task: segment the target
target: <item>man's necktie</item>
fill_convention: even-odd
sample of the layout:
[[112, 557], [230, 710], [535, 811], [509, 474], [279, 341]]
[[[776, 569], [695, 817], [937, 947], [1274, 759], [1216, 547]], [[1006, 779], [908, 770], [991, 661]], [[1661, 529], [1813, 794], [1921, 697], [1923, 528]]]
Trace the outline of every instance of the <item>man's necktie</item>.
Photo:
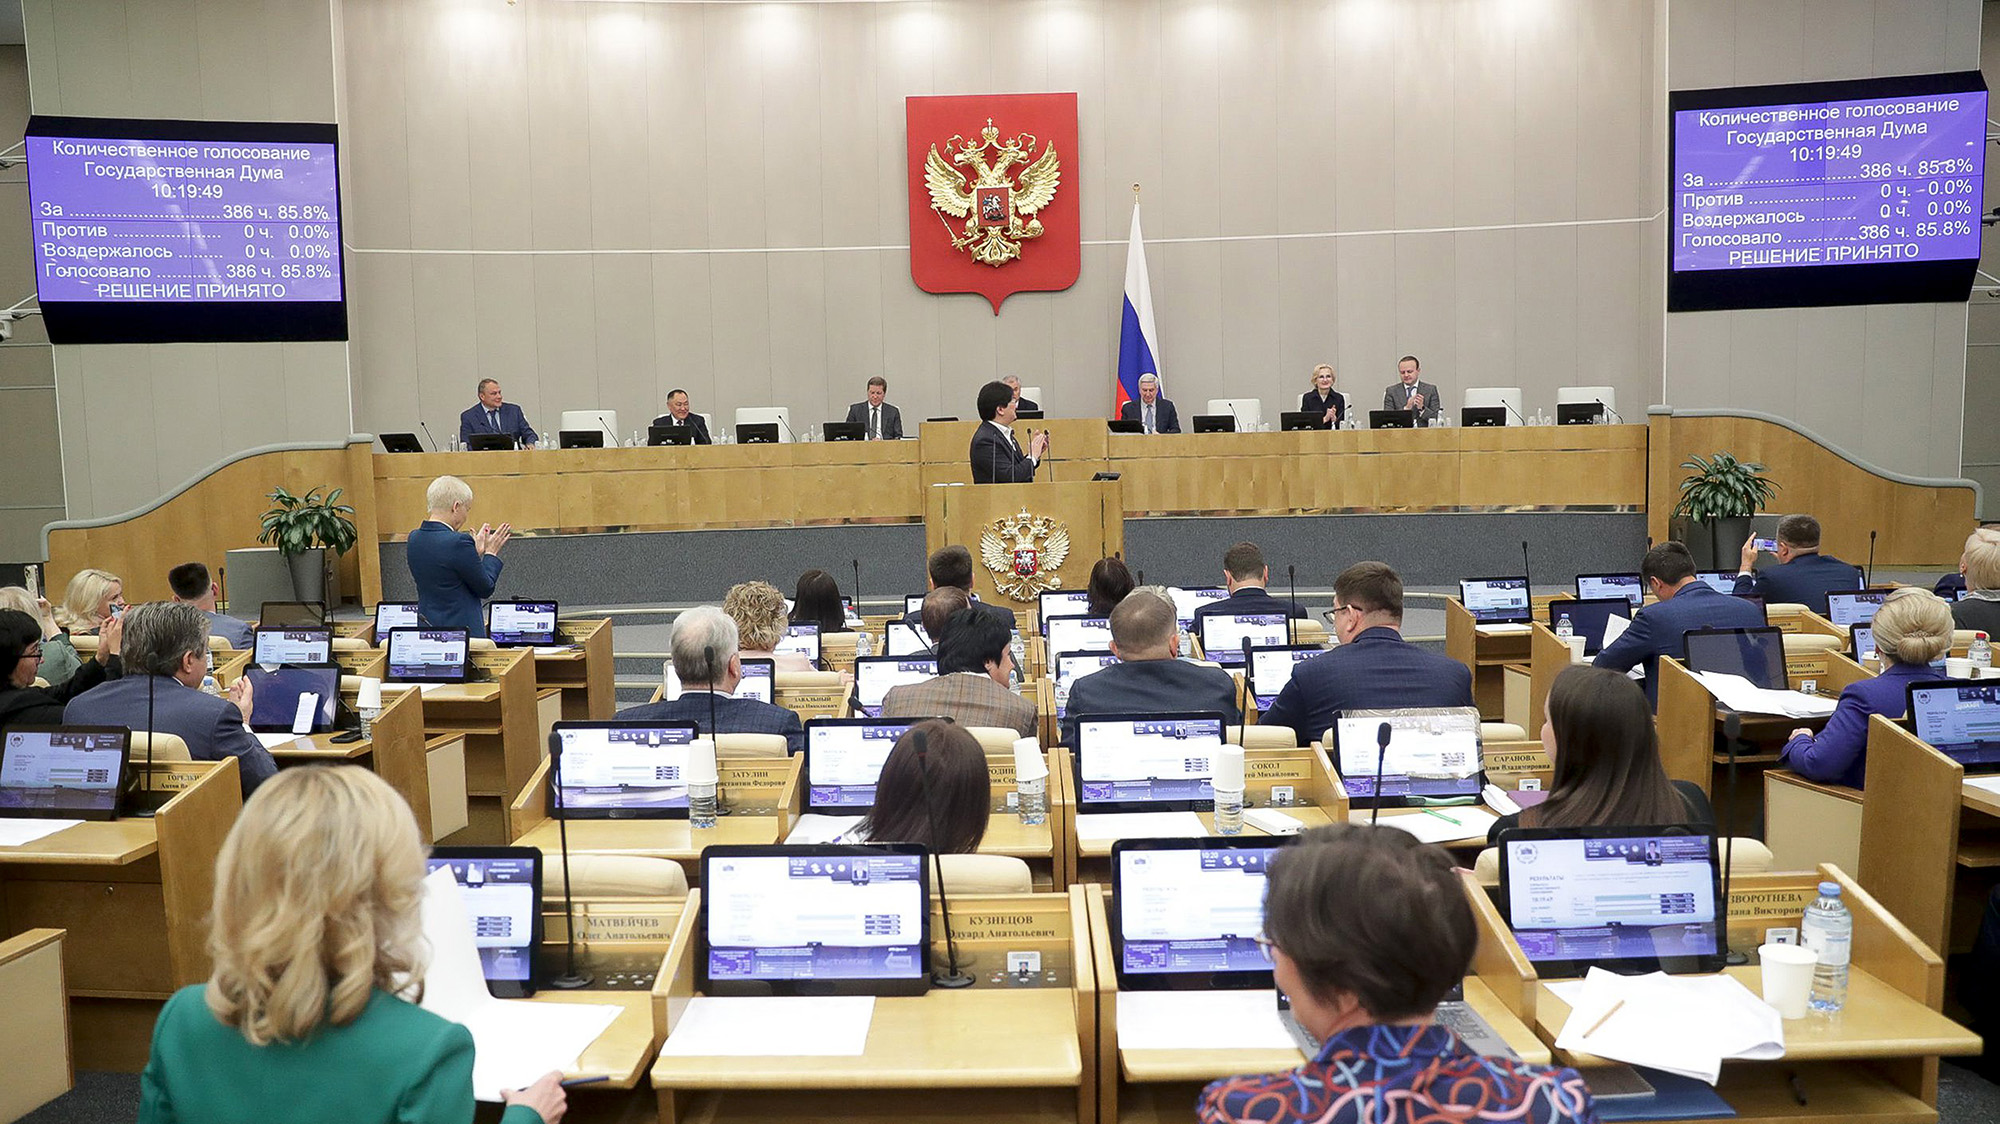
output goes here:
[[495, 410], [488, 410], [489, 423], [496, 433], [499, 429], [498, 424], [498, 412]]
[[1150, 434], [1156, 432], [1154, 406], [1148, 405], [1145, 409], [1145, 417], [1144, 426], [1145, 432]]
[[873, 439], [880, 439], [881, 435], [879, 411], [879, 407], [871, 405], [868, 438]]

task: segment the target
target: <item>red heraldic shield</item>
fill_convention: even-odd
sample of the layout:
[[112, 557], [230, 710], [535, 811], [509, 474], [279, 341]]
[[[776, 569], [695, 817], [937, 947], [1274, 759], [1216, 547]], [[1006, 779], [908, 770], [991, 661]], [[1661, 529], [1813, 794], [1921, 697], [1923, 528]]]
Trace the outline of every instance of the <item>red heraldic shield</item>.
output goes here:
[[915, 97], [906, 99], [910, 197], [910, 250], [912, 278], [921, 289], [934, 293], [976, 292], [989, 299], [997, 316], [1004, 298], [1017, 292], [1068, 289], [1079, 277], [1081, 263], [1077, 97], [1076, 93]]

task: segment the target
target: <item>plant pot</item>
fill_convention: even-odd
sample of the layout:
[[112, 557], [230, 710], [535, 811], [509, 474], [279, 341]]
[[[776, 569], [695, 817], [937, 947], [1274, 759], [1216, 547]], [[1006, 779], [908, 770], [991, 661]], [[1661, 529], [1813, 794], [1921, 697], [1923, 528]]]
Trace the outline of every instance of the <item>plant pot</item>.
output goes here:
[[1699, 569], [1735, 572], [1740, 563], [1740, 552], [1743, 545], [1751, 536], [1753, 519], [1750, 515], [1698, 522], [1683, 516], [1676, 516], [1670, 522], [1670, 532], [1689, 549]]
[[327, 600], [327, 561], [325, 548], [312, 548], [295, 555], [286, 555], [285, 560], [296, 601], [323, 602]]

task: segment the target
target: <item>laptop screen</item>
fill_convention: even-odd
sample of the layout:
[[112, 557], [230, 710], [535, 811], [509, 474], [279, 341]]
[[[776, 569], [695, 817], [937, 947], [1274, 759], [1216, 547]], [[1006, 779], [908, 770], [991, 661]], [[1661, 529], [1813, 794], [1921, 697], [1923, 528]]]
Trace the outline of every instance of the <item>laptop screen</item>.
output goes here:
[[341, 669], [329, 667], [248, 668], [244, 674], [251, 684], [253, 703], [249, 726], [253, 731], [263, 733], [298, 733], [302, 705], [311, 707], [305, 715], [304, 733], [323, 733], [334, 729]]
[[388, 678], [397, 681], [462, 683], [468, 676], [467, 655], [469, 648], [469, 635], [466, 629], [407, 628], [392, 630], [387, 647]]
[[1073, 688], [1078, 680], [1119, 662], [1117, 657], [1106, 651], [1086, 651], [1082, 652], [1062, 652], [1057, 655], [1055, 663], [1055, 683], [1066, 690]]
[[1850, 627], [1853, 657], [1857, 662], [1875, 658], [1877, 653], [1873, 635], [1872, 624], [1860, 624]]
[[710, 847], [702, 855], [700, 988], [711, 995], [830, 993], [916, 994], [928, 987], [929, 900], [925, 848], [909, 845]]
[[1262, 935], [1266, 866], [1284, 844], [1279, 838], [1263, 837], [1248, 839], [1121, 840], [1113, 846], [1113, 889], [1116, 968], [1121, 988], [1131, 988], [1139, 977], [1138, 987], [1213, 986], [1271, 987], [1272, 958], [1256, 939]]
[[689, 803], [686, 773], [689, 748], [696, 735], [696, 723], [609, 722], [556, 722], [551, 733], [561, 747], [559, 786], [555, 770], [551, 769], [552, 813], [570, 818], [640, 818], [650, 813], [658, 815], [684, 813]]
[[1758, 628], [1691, 630], [1684, 637], [1687, 665], [1691, 671], [1708, 671], [1742, 676], [1759, 688], [1781, 690], [1788, 687], [1781, 632], [1774, 625]]
[[558, 644], [557, 618], [559, 606], [553, 601], [492, 602], [488, 608], [488, 636], [500, 647], [544, 646]]
[[1323, 653], [1322, 649], [1310, 645], [1280, 646], [1255, 646], [1251, 649], [1248, 667], [1248, 676], [1254, 698], [1260, 710], [1267, 709], [1289, 682], [1298, 664]]
[[1478, 623], [1528, 623], [1531, 619], [1528, 580], [1524, 577], [1465, 580], [1460, 581], [1462, 604]]
[[1068, 615], [1048, 618], [1044, 623], [1048, 650], [1056, 652], [1109, 651], [1111, 636], [1108, 618]]
[[927, 594], [905, 594], [904, 601], [904, 615], [917, 614], [921, 612], [923, 602]]
[[908, 655], [930, 650], [931, 644], [920, 628], [895, 621], [886, 624], [886, 655]]
[[937, 675], [937, 660], [933, 657], [909, 657], [884, 656], [857, 658], [855, 666], [855, 696], [868, 717], [876, 717], [888, 691], [897, 686], [921, 682]]
[[323, 665], [331, 662], [331, 629], [288, 627], [284, 628], [258, 628], [254, 635], [253, 663], [263, 667], [277, 667], [283, 665]]
[[775, 652], [796, 652], [817, 665], [820, 658], [821, 648], [820, 625], [812, 623], [788, 624], [784, 637], [776, 645]]
[[429, 873], [447, 866], [460, 886], [489, 991], [496, 996], [512, 997], [530, 993], [535, 977], [535, 948], [541, 932], [541, 851], [531, 847], [434, 847], [426, 860]]
[[1846, 627], [1870, 623], [1884, 600], [1894, 590], [1888, 589], [1870, 589], [1851, 592], [1832, 592], [1828, 593], [1829, 620], [1834, 624]]
[[1918, 738], [1964, 766], [2000, 764], [2000, 682], [1984, 681], [1980, 682], [1924, 682], [1909, 686], [1909, 707], [1914, 733]]
[[[1468, 707], [1346, 712], [1335, 722], [1339, 775], [1353, 806], [1375, 807], [1379, 766], [1381, 805], [1389, 807], [1458, 801], [1479, 796], [1484, 782], [1478, 711]], [[1386, 723], [1390, 728], [1390, 741], [1384, 753], [1379, 744], [1379, 728]]]
[[379, 641], [384, 640], [393, 628], [416, 627], [420, 624], [417, 602], [383, 602], [378, 604], [375, 616], [375, 635]]
[[1224, 740], [1222, 716], [1214, 713], [1154, 716], [1126, 715], [1093, 716], [1079, 721], [1075, 755], [1080, 811], [1200, 810], [1213, 802], [1213, 761]]
[[1051, 590], [1038, 594], [1038, 621], [1045, 636], [1047, 619], [1052, 616], [1087, 614], [1089, 598], [1087, 590]]
[[0, 748], [0, 813], [17, 817], [111, 819], [115, 816], [126, 770], [131, 735], [123, 728], [74, 726], [68, 727], [10, 727]]
[[1585, 830], [1539, 829], [1506, 832], [1501, 839], [1502, 903], [1518, 944], [1543, 977], [1581, 975], [1590, 965], [1628, 973], [1657, 969], [1686, 972], [1719, 970], [1722, 951], [1717, 906], [1719, 891], [1714, 836], [1678, 830], [1622, 828]]
[[922, 719], [824, 719], [807, 721], [805, 756], [803, 771], [807, 793], [805, 810], [849, 814], [866, 813], [874, 803], [876, 788], [885, 760], [903, 734]]
[[[767, 703], [773, 702], [775, 661], [768, 658], [741, 659], [743, 676], [737, 688], [730, 697], [753, 699]], [[663, 698], [669, 701], [679, 699], [685, 693], [670, 659], [664, 663], [665, 688]]]
[[1726, 594], [1734, 593], [1736, 573], [1728, 571], [1698, 571], [1696, 575], [1698, 580], [1719, 592]]
[[1618, 597], [1624, 598], [1635, 608], [1642, 605], [1645, 591], [1641, 575], [1635, 572], [1588, 575], [1578, 575], [1576, 579], [1577, 598], [1585, 600]]
[[1175, 604], [1177, 617], [1180, 628], [1187, 630], [1192, 628], [1197, 609], [1203, 604], [1227, 598], [1230, 594], [1224, 587], [1194, 587], [1190, 588], [1170, 588], [1169, 592]]
[[1198, 618], [1203, 654], [1209, 661], [1238, 667], [1244, 663], [1244, 643], [1266, 646], [1287, 644], [1291, 638], [1288, 618], [1284, 613], [1264, 614], [1234, 614], [1212, 613]]
[[[1621, 597], [1612, 596], [1575, 600], [1558, 600], [1550, 602], [1547, 609], [1551, 629], [1560, 620], [1568, 618], [1575, 635], [1585, 638], [1584, 655], [1594, 655], [1609, 641], [1608, 633], [1614, 626], [1620, 634], [1631, 616], [1633, 602]], [[1621, 621], [1618, 626], [1610, 625], [1613, 617]]]

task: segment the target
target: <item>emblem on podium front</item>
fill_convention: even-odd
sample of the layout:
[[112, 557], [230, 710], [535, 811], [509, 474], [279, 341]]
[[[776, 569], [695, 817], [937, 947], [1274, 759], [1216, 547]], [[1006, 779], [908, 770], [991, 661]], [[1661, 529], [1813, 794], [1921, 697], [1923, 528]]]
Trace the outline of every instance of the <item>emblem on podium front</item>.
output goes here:
[[1041, 592], [1060, 587], [1059, 569], [1070, 553], [1070, 534], [1066, 524], [1050, 517], [1032, 515], [1023, 509], [1018, 514], [990, 522], [982, 531], [980, 541], [981, 560], [991, 574], [998, 592], [1018, 602], [1032, 602]]

